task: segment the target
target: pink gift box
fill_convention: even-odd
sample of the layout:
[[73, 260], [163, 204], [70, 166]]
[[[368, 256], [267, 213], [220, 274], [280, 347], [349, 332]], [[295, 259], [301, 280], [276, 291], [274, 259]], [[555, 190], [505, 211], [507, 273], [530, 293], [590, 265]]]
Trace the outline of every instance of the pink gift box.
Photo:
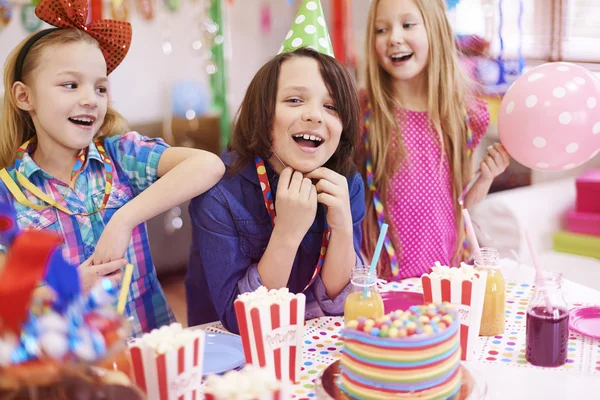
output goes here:
[[[567, 218], [567, 228], [569, 232], [600, 236], [600, 213], [588, 213], [578, 212], [573, 210], [568, 213]], [[597, 201], [600, 202], [600, 196]]]
[[576, 180], [576, 189], [577, 193], [576, 200], [576, 211], [579, 213], [600, 213], [600, 169], [590, 169], [581, 174]]

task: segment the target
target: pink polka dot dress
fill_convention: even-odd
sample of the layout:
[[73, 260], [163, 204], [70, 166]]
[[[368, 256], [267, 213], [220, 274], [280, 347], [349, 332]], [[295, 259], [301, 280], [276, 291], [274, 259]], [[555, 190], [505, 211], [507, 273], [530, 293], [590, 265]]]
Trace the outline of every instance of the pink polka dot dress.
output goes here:
[[[437, 261], [449, 266], [457, 244], [457, 231], [455, 221], [454, 206], [451, 183], [452, 179], [449, 162], [445, 154], [440, 168], [441, 150], [437, 133], [430, 125], [427, 112], [419, 112], [397, 109], [399, 121], [403, 113], [403, 136], [407, 157], [391, 179], [387, 198], [386, 219], [394, 227], [398, 241], [394, 246], [399, 256], [399, 278], [418, 277], [427, 272]], [[485, 133], [489, 123], [489, 113], [485, 102], [477, 99], [468, 110], [469, 124], [473, 137], [473, 143], [471, 148], [475, 148]], [[388, 257], [382, 257], [382, 262], [389, 262]], [[392, 143], [392, 147], [396, 148], [398, 144]], [[391, 281], [392, 277], [382, 277]], [[390, 271], [389, 267], [382, 270]]]

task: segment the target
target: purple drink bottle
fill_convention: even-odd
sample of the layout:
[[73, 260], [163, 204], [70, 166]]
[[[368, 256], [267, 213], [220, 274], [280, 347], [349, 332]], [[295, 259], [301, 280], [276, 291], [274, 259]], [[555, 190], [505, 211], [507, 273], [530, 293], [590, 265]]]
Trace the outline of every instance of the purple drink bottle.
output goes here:
[[[545, 367], [557, 367], [566, 363], [569, 333], [568, 326], [568, 306], [563, 296], [562, 287], [563, 280], [561, 273], [554, 273], [544, 272], [542, 277], [543, 281], [543, 288], [537, 285], [527, 311], [526, 328], [526, 359], [533, 365]], [[547, 308], [545, 297], [550, 300], [551, 308]]]

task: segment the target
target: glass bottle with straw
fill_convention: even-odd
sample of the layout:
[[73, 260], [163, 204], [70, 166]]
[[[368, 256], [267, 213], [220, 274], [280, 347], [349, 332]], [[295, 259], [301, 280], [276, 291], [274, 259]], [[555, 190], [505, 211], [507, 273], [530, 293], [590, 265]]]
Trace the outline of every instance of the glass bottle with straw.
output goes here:
[[351, 291], [345, 300], [344, 313], [345, 321], [356, 320], [361, 317], [371, 319], [375, 319], [384, 316], [384, 308], [382, 299], [377, 288], [377, 271], [376, 267], [387, 231], [388, 225], [384, 223], [381, 230], [377, 244], [375, 249], [370, 267], [366, 266], [358, 266], [354, 269], [351, 280], [352, 286]]
[[561, 274], [542, 271], [532, 244], [529, 234], [526, 230], [525, 235], [536, 271], [535, 292], [528, 306], [526, 324], [526, 360], [534, 365], [544, 367], [557, 367], [563, 365], [567, 360], [569, 332], [568, 325], [568, 305], [563, 296], [562, 287], [563, 280]]
[[475, 263], [475, 267], [487, 271], [486, 287], [482, 317], [479, 334], [481, 336], [494, 336], [503, 334], [505, 330], [506, 317], [505, 312], [506, 305], [505, 294], [506, 287], [504, 278], [501, 270], [499, 266], [499, 253], [495, 248], [484, 247], [480, 249], [481, 259], [484, 264], [480, 264], [476, 259]]
[[487, 272], [486, 286], [481, 323], [479, 332], [480, 336], [494, 336], [503, 334], [505, 330], [505, 281], [499, 266], [499, 254], [497, 250], [492, 248], [480, 248], [476, 237], [468, 210], [463, 208], [462, 212], [465, 223], [468, 239], [474, 258], [476, 268], [486, 270]]

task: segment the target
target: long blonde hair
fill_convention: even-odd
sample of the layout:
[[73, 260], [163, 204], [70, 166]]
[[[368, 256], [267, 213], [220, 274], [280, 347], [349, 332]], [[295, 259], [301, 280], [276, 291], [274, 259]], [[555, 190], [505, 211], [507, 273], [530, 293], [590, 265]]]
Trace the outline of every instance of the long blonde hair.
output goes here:
[[[15, 152], [22, 143], [33, 138], [36, 134], [33, 122], [28, 112], [18, 108], [12, 90], [15, 80], [16, 61], [19, 53], [29, 38], [28, 36], [9, 54], [4, 67], [4, 86], [5, 90], [2, 115], [0, 121], [0, 168], [6, 168], [14, 162]], [[39, 39], [29, 50], [23, 62], [22, 75], [22, 81], [26, 84], [31, 81], [31, 76], [39, 65], [39, 61], [44, 51], [52, 46], [61, 45], [82, 41], [86, 43], [98, 46], [98, 42], [88, 34], [78, 29], [59, 29]], [[98, 132], [96, 137], [107, 137], [127, 132], [127, 122], [121, 115], [109, 106], [103, 123]]]
[[[445, 0], [413, 0], [423, 17], [429, 43], [428, 63], [426, 69], [428, 97], [428, 114], [430, 122], [437, 132], [442, 152], [442, 160], [445, 152], [448, 158], [452, 175], [452, 196], [457, 200], [470, 176], [470, 168], [467, 155], [467, 141], [466, 104], [471, 85], [461, 70], [459, 65], [453, 31], [446, 16], [446, 7]], [[367, 59], [366, 74], [366, 86], [371, 108], [369, 142], [375, 183], [385, 206], [387, 198], [388, 183], [407, 155], [395, 111], [397, 104], [393, 91], [392, 78], [379, 64], [375, 50], [376, 14], [380, 0], [372, 0], [368, 17], [366, 48]], [[367, 190], [366, 201], [368, 211], [364, 224], [364, 240], [363, 247], [368, 257], [372, 256], [379, 230], [373, 204], [372, 193]], [[456, 200], [454, 205], [458, 235], [458, 242], [454, 257], [459, 255], [464, 237], [460, 207]], [[397, 144], [397, 151], [389, 152], [394, 139]], [[394, 228], [390, 232], [394, 238]]]

